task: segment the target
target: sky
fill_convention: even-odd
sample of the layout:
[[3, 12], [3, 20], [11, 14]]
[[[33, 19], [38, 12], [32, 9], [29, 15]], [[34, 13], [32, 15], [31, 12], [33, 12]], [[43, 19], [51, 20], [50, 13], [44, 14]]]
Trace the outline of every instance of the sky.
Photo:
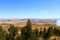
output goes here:
[[[15, 18], [19, 19], [30, 18], [36, 18], [34, 19], [40, 18], [47, 19], [60, 18], [60, 0], [0, 0], [0, 19], [17, 19]], [[57, 24], [60, 25], [60, 21], [59, 19]]]
[[60, 0], [0, 0], [0, 19], [7, 19], [20, 18], [60, 18]]

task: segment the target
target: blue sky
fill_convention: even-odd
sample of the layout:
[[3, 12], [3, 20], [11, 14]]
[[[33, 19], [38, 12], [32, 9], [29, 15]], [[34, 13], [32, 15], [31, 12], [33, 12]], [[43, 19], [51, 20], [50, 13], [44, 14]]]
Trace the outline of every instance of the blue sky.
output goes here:
[[60, 18], [60, 0], [0, 0], [0, 19], [4, 19], [17, 18]]

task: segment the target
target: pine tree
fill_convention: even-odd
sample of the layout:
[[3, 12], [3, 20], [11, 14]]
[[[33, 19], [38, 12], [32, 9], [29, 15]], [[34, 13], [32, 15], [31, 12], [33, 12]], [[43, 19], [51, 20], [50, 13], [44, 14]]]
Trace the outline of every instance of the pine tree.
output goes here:
[[1, 25], [0, 28], [0, 40], [5, 40], [6, 36], [5, 32], [2, 27]]
[[17, 32], [17, 27], [14, 27], [14, 25], [10, 25], [10, 28], [8, 30], [9, 34], [7, 35], [6, 40], [14, 40]]
[[42, 36], [44, 40], [47, 40], [48, 36], [47, 38], [47, 31], [44, 27]]
[[25, 40], [31, 40], [32, 30], [31, 24], [30, 20], [28, 20], [26, 26], [21, 29], [21, 32], [22, 38], [20, 39]]
[[35, 36], [35, 40], [39, 40], [39, 30], [37, 28], [34, 30]]
[[42, 28], [40, 28], [39, 37], [43, 37], [42, 36], [43, 33]]
[[49, 39], [52, 35], [53, 37], [53, 27], [49, 27], [47, 31], [47, 32]]

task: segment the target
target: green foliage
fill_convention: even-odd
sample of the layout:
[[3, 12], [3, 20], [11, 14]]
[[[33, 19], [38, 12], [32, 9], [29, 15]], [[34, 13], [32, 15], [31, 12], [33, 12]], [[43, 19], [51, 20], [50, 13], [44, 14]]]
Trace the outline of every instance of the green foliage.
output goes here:
[[29, 19], [25, 27], [23, 27], [21, 31], [22, 39], [23, 40], [30, 40], [31, 38], [31, 34], [32, 32], [31, 23]]
[[44, 40], [47, 40], [48, 36], [47, 38], [47, 32], [45, 28], [44, 27], [42, 36]]
[[41, 35], [42, 33], [42, 36], [44, 40], [46, 40], [50, 39], [51, 36], [53, 36], [53, 30], [54, 32], [53, 27], [49, 27], [48, 29], [44, 28], [42, 32], [41, 34], [41, 30], [40, 33]]
[[43, 37], [42, 36], [43, 33], [42, 28], [40, 28], [39, 37]]
[[60, 36], [60, 30], [56, 28], [54, 28], [54, 35], [56, 36]]
[[47, 31], [47, 35], [49, 39], [52, 35], [53, 37], [53, 27], [49, 27]]
[[39, 40], [39, 30], [36, 28], [34, 31], [35, 36], [34, 34], [35, 37], [35, 40]]
[[32, 29], [31, 22], [32, 21], [28, 20], [26, 25], [27, 31], [33, 30]]
[[14, 27], [14, 25], [10, 25], [10, 28], [8, 30], [9, 34], [7, 35], [6, 40], [14, 40], [17, 32], [17, 27]]
[[39, 37], [39, 31], [36, 27], [35, 32], [35, 36], [38, 37]]
[[26, 40], [27, 35], [27, 31], [26, 27], [23, 27], [21, 30], [21, 38], [22, 36], [21, 40]]
[[5, 40], [6, 36], [5, 32], [2, 28], [2, 26], [0, 26], [0, 40]]
[[22, 36], [21, 40], [39, 40], [39, 30], [38, 29], [32, 30], [31, 23], [29, 19], [26, 25], [26, 26], [21, 29], [21, 36]]
[[49, 29], [44, 28], [42, 32], [42, 29], [40, 29], [40, 34], [39, 32], [40, 36], [41, 37], [45, 40], [49, 40], [51, 38], [49, 37], [56, 36], [60, 36], [60, 30], [54, 27], [55, 28], [52, 27], [47, 28]]

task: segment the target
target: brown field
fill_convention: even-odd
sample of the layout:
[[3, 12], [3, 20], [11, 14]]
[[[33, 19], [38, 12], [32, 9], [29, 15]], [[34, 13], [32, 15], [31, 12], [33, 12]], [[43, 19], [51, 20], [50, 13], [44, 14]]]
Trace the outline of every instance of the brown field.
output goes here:
[[[56, 26], [56, 20], [50, 20], [52, 19], [48, 20], [50, 19], [46, 19], [44, 20], [31, 20], [32, 25], [32, 29], [38, 28], [40, 31], [40, 28], [46, 28], [46, 30], [49, 26], [50, 25]], [[0, 20], [0, 25], [4, 28], [2, 29], [7, 30], [8, 29], [10, 24], [13, 24], [14, 26], [19, 28], [20, 29], [26, 25], [27, 21], [28, 20], [23, 20], [25, 19], [21, 20]]]

